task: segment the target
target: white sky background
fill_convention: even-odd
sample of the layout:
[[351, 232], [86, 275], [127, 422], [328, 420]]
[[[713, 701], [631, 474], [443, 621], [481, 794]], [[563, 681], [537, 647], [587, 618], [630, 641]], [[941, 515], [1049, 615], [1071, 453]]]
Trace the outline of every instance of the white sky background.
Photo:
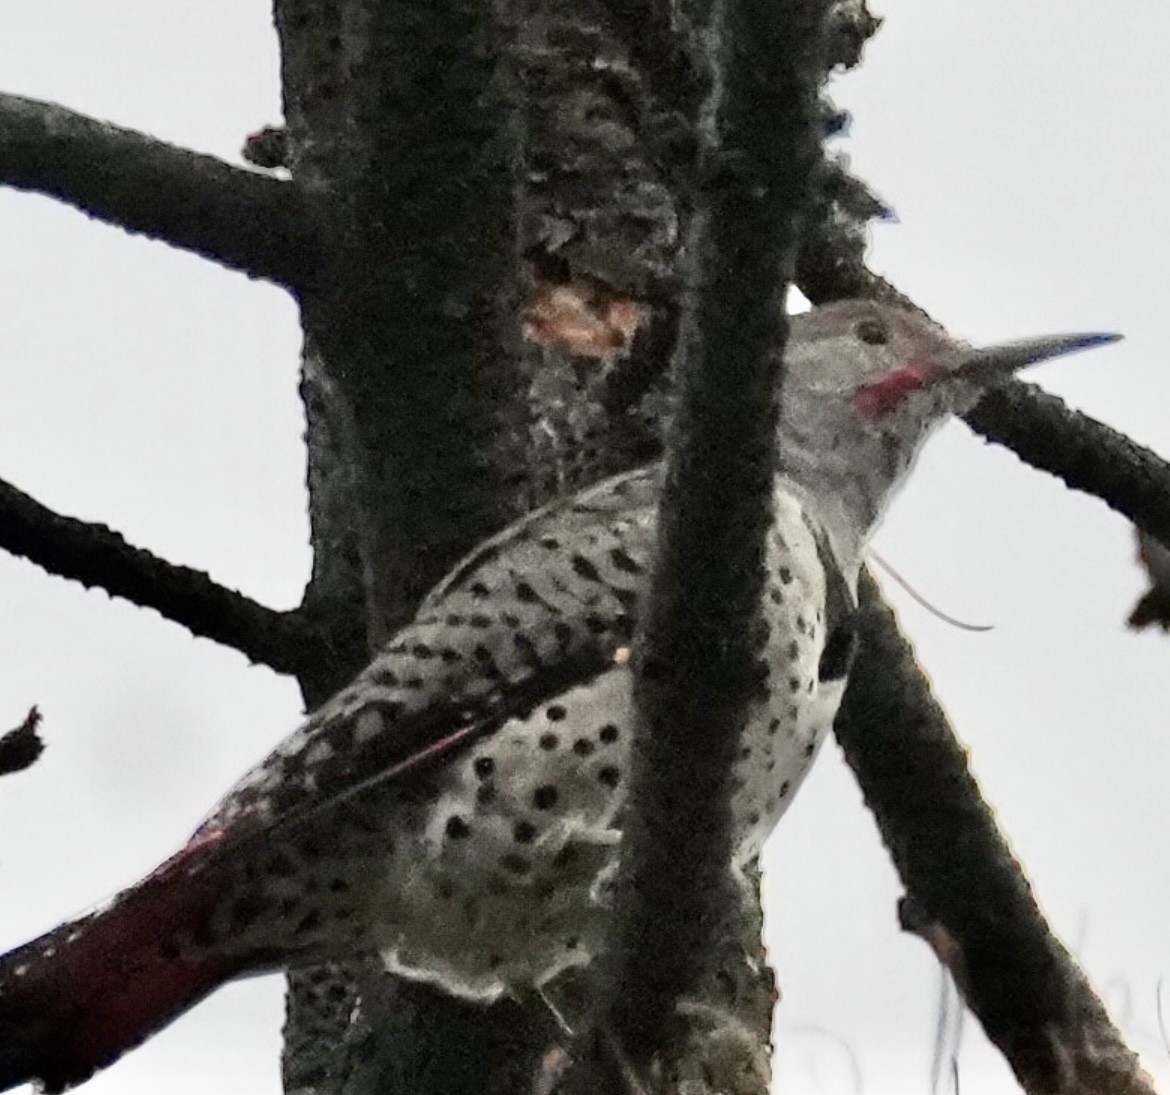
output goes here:
[[[1037, 369], [1045, 386], [1159, 451], [1170, 454], [1170, 382], [1165, 367], [1170, 142], [1165, 125], [1170, 9], [1155, 0], [1106, 5], [1086, 0], [913, 0], [893, 5], [861, 73], [838, 82], [835, 99], [855, 115], [847, 147], [855, 166], [898, 211], [901, 223], [875, 229], [872, 263], [955, 331], [978, 341], [1081, 329], [1122, 330], [1127, 343]], [[883, 554], [949, 613], [997, 626], [986, 636], [955, 631], [890, 591], [1055, 927], [1073, 944], [1156, 1075], [1170, 1081], [1170, 1057], [1157, 1032], [1156, 986], [1170, 971], [1170, 799], [1163, 790], [1170, 773], [1170, 639], [1126, 633], [1121, 622], [1142, 586], [1124, 521], [954, 425], [932, 443], [877, 541]], [[138, 543], [281, 608], [295, 605], [308, 570], [295, 309], [285, 294], [156, 243], [131, 238], [47, 200], [0, 189], [0, 475], [62, 512], [108, 523]], [[50, 748], [33, 770], [0, 782], [0, 951], [25, 940], [137, 878], [178, 845], [225, 788], [298, 721], [295, 686], [149, 613], [0, 555], [0, 729], [40, 703]], [[925, 945], [896, 931], [897, 882], [834, 746], [830, 746], [766, 853], [771, 945], [783, 986], [777, 1067], [782, 1091], [802, 1092], [928, 1092], [938, 973]], [[235, 161], [244, 134], [279, 119], [276, 44], [264, 0], [126, 0], [112, 7], [81, 0], [6, 0], [0, 13], [0, 90], [38, 96]], [[229, 987], [90, 1084], [92, 1095], [157, 1091], [277, 1093], [281, 980], [269, 978]], [[968, 1021], [960, 1066], [964, 1092], [1014, 1091], [1006, 1069]]]

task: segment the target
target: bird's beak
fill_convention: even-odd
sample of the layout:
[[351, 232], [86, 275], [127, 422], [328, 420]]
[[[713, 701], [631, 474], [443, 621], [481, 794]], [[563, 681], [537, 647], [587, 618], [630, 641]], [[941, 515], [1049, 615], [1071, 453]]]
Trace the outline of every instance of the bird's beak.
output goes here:
[[1027, 339], [971, 349], [963, 353], [949, 371], [936, 373], [937, 380], [955, 377], [968, 381], [979, 387], [989, 387], [1007, 378], [1022, 368], [1053, 358], [1119, 341], [1124, 336], [1114, 333], [1080, 333]]
[[913, 361], [897, 367], [880, 379], [858, 389], [853, 395], [853, 405], [862, 416], [875, 421], [883, 419], [900, 406], [910, 394], [959, 382], [967, 389], [979, 393], [1005, 380], [1020, 369], [1047, 359], [1115, 342], [1123, 337], [1117, 333], [1083, 333], [1028, 339], [947, 353], [941, 361]]

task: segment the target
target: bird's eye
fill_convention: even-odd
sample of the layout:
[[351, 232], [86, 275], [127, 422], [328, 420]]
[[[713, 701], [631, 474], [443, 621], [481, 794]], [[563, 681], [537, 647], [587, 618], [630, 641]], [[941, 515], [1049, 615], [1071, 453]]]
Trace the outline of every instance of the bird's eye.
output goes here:
[[854, 334], [863, 342], [872, 345], [885, 345], [888, 340], [888, 332], [884, 324], [876, 319], [863, 319], [854, 326]]

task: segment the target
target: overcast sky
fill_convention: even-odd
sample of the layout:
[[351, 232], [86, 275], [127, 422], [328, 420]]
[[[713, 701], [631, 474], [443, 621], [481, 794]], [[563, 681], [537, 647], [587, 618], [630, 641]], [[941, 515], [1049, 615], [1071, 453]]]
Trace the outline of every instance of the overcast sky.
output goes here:
[[[1107, 5], [1080, 0], [907, 0], [882, 11], [888, 18], [860, 73], [837, 83], [836, 98], [855, 118], [843, 147], [900, 219], [873, 232], [872, 263], [959, 335], [985, 340], [1081, 329], [1122, 330], [1125, 344], [1040, 367], [1034, 377], [1082, 409], [1170, 454], [1165, 337], [1170, 146], [1163, 114], [1169, 94], [1170, 9], [1156, 0]], [[1158, 1031], [1156, 991], [1170, 969], [1170, 795], [1170, 639], [1127, 633], [1122, 622], [1142, 586], [1128, 526], [1093, 499], [1077, 496], [954, 424], [933, 442], [876, 541], [880, 552], [948, 613], [996, 626], [988, 635], [956, 631], [890, 592], [1055, 927], [1076, 950], [1155, 1074], [1170, 1081], [1170, 1056]], [[42, 198], [0, 190], [0, 475], [61, 512], [108, 523], [133, 541], [281, 608], [295, 605], [309, 568], [296, 378], [299, 332], [294, 306], [282, 292], [155, 243], [131, 238]], [[294, 685], [158, 617], [0, 555], [0, 728], [15, 724], [33, 702], [43, 707], [49, 750], [35, 769], [0, 784], [0, 951], [25, 940], [137, 878], [176, 847], [229, 784], [297, 723], [300, 702]], [[801, 1092], [928, 1092], [939, 974], [925, 945], [896, 931], [898, 883], [832, 744], [767, 849], [769, 944], [780, 971], [778, 1089]], [[263, 0], [121, 0], [6, 0], [0, 19], [0, 90], [46, 98], [235, 161], [244, 134], [279, 119], [276, 42]], [[169, 1091], [276, 1094], [283, 982], [271, 977], [227, 988], [90, 1084], [92, 1095]], [[968, 1021], [960, 1061], [964, 1093], [1014, 1091], [1006, 1069]]]

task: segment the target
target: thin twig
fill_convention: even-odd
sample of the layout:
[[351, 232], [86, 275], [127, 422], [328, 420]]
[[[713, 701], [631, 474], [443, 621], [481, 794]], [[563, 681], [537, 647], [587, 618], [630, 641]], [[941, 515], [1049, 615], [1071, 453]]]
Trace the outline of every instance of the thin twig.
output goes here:
[[1031, 889], [969, 771], [966, 756], [873, 579], [866, 571], [859, 586], [859, 650], [834, 729], [909, 895], [902, 905], [903, 925], [925, 938], [950, 970], [966, 1002], [1030, 1095], [1152, 1095], [1153, 1087], [1071, 954], [1053, 935], [1032, 896]]
[[283, 673], [297, 673], [328, 656], [321, 639], [298, 612], [278, 612], [220, 585], [203, 572], [171, 563], [132, 545], [109, 527], [57, 514], [8, 483], [0, 480], [0, 550], [27, 559], [50, 573], [77, 581], [154, 610], [198, 635], [238, 650], [251, 660]]
[[139, 132], [114, 126], [50, 103], [0, 93], [0, 184], [54, 197], [98, 219], [196, 253], [235, 270], [293, 288], [303, 288], [319, 265], [315, 210], [297, 184], [233, 166], [218, 159], [174, 146]]
[[0, 737], [0, 776], [24, 770], [31, 766], [39, 757], [46, 747], [37, 731], [42, 717], [36, 705], [30, 710], [24, 720], [19, 726]]

